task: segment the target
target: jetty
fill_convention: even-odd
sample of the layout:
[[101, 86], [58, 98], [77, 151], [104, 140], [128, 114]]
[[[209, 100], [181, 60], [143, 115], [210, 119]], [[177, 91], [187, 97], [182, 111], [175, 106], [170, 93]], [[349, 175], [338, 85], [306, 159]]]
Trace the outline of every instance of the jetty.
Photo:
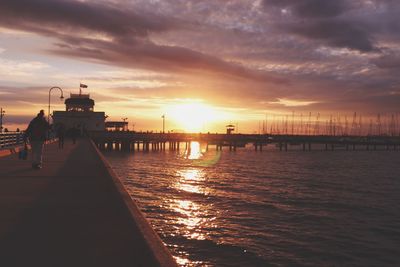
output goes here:
[[59, 149], [56, 143], [45, 145], [43, 169], [39, 170], [32, 169], [30, 160], [18, 160], [18, 148], [8, 149], [0, 157], [0, 266], [39, 266], [44, 267], [97, 266], [159, 266], [164, 267], [177, 266], [172, 256], [124, 188], [122, 184], [91, 140], [81, 139], [74, 145], [66, 141], [64, 149]]
[[216, 150], [222, 150], [225, 146], [231, 151], [248, 146], [253, 146], [255, 151], [262, 151], [267, 145], [272, 145], [281, 151], [287, 151], [295, 146], [298, 150], [309, 151], [316, 147], [331, 151], [336, 149], [347, 150], [399, 150], [400, 146], [400, 136], [358, 136], [342, 135], [338, 136], [330, 135], [288, 135], [266, 134], [233, 134], [203, 133], [156, 133], [140, 132], [118, 131], [103, 131], [101, 132], [92, 132], [90, 135], [97, 147], [101, 150], [146, 151], [178, 150], [183, 146], [190, 149], [191, 142], [199, 142], [205, 144], [206, 150], [208, 150], [209, 146], [214, 146]]

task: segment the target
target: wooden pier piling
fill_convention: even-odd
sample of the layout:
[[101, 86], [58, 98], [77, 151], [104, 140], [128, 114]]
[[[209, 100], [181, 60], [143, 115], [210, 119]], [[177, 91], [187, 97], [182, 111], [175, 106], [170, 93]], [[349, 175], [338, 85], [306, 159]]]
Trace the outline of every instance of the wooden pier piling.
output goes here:
[[229, 151], [235, 151], [239, 147], [244, 147], [248, 144], [252, 144], [255, 151], [262, 151], [265, 145], [269, 143], [275, 144], [279, 151], [289, 151], [289, 146], [299, 144], [302, 151], [311, 151], [314, 144], [317, 146], [325, 146], [325, 150], [334, 151], [336, 147], [339, 148], [344, 147], [345, 151], [356, 150], [357, 146], [370, 150], [370, 149], [377, 150], [381, 147], [387, 150], [397, 150], [400, 143], [400, 136], [384, 136], [368, 137], [352, 136], [316, 136], [266, 135], [220, 134], [180, 134], [176, 133], [172, 134], [137, 133], [125, 132], [95, 132], [91, 136], [96, 143], [98, 148], [103, 150], [144, 151], [165, 151], [167, 144], [170, 151], [180, 151], [180, 145], [182, 142], [185, 146], [185, 150], [190, 150], [191, 142], [199, 142], [206, 145], [205, 150], [208, 151], [210, 145], [215, 145], [216, 151], [221, 151], [225, 145], [229, 147]]

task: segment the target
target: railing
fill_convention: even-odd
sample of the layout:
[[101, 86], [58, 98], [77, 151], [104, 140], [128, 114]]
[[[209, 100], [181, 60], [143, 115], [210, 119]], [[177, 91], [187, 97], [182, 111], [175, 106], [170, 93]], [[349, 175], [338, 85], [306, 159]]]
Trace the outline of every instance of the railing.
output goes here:
[[22, 144], [24, 141], [24, 133], [22, 132], [2, 132], [4, 133], [0, 133], [0, 149], [5, 148], [16, 146]]

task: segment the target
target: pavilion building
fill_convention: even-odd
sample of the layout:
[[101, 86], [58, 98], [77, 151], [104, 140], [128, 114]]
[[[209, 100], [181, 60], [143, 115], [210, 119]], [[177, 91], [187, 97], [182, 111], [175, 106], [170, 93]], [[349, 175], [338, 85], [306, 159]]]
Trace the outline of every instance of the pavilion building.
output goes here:
[[93, 99], [91, 99], [89, 94], [80, 94], [70, 94], [70, 98], [65, 100], [66, 110], [64, 111], [53, 111], [53, 121], [54, 125], [63, 124], [66, 130], [67, 131], [73, 128], [78, 129], [81, 133], [93, 131], [105, 131], [105, 118], [106, 120], [105, 112], [95, 112], [94, 107], [95, 103]]

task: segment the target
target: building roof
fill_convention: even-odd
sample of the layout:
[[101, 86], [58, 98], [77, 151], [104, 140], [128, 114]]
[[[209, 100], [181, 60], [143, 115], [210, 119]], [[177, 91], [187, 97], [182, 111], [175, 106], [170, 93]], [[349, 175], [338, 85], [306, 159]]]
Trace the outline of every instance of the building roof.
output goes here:
[[65, 100], [65, 104], [68, 105], [77, 105], [90, 106], [94, 106], [95, 104], [93, 99], [87, 98], [69, 98]]

